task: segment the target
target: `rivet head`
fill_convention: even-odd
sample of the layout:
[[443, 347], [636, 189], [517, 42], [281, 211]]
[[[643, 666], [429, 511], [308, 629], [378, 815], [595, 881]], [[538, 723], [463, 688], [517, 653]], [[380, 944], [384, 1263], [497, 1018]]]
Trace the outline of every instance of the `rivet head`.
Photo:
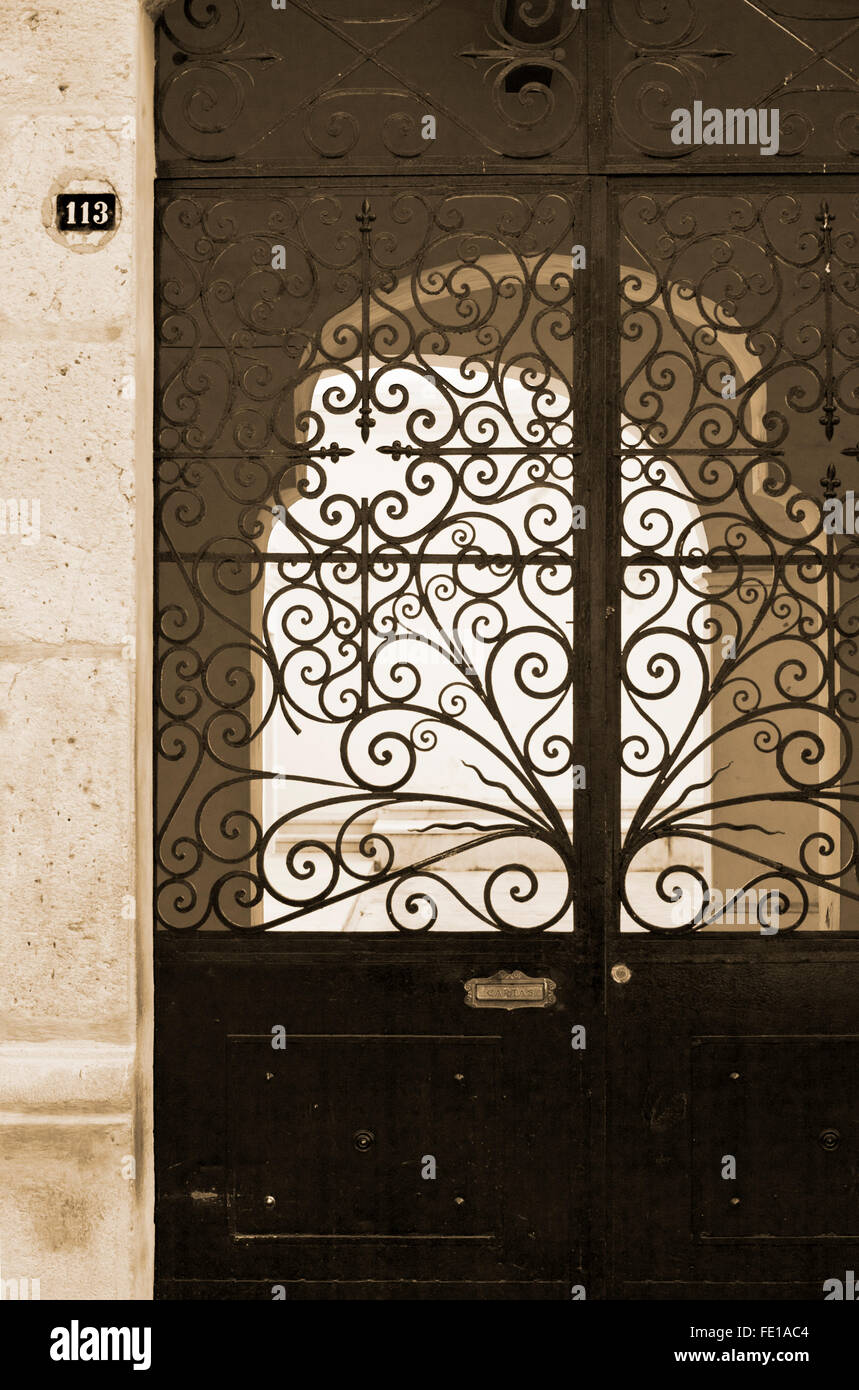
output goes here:
[[460, 1206], [464, 1204], [465, 1199], [460, 1196], [454, 1197], [455, 1204], [460, 1205]]
[[265, 1196], [265, 1205], [271, 1208], [276, 1205], [276, 1198], [270, 1194]]
[[730, 1198], [730, 1204], [733, 1206], [738, 1206], [741, 1200], [739, 1197], [735, 1196]]
[[621, 962], [612, 967], [611, 972], [611, 976], [614, 981], [619, 984], [625, 984], [629, 982], [632, 973], [629, 967]]
[[375, 1144], [375, 1137], [373, 1133], [365, 1129], [356, 1132], [353, 1136], [353, 1146], [360, 1152], [366, 1152]]
[[737, 1071], [733, 1071], [729, 1074], [729, 1078], [734, 1081], [739, 1080], [740, 1075]]
[[832, 1152], [838, 1148], [841, 1142], [841, 1136], [840, 1132], [833, 1128], [826, 1128], [818, 1135], [818, 1142], [823, 1149], [828, 1152]]

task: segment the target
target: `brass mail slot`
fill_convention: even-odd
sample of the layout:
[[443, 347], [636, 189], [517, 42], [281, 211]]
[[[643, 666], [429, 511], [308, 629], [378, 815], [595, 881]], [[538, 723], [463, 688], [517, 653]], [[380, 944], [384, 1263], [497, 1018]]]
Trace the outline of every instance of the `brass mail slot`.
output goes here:
[[502, 1008], [508, 1010], [523, 1008], [549, 1008], [555, 1001], [556, 983], [547, 977], [529, 977], [520, 971], [500, 971], [490, 977], [469, 979], [465, 985], [466, 1003], [473, 1008]]

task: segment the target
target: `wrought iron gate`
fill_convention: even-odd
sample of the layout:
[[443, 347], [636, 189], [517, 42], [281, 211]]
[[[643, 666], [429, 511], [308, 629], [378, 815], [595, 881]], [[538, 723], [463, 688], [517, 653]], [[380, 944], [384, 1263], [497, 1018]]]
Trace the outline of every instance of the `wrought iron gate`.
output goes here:
[[[710, 14], [672, 4], [657, 22], [632, 3], [581, 12], [561, 3], [341, 0], [273, 6], [172, 4], [159, 25], [157, 556], [157, 1043], [160, 1290], [166, 1296], [328, 1297], [813, 1296], [859, 1239], [856, 1100], [857, 826], [853, 744], [857, 566], [848, 478], [859, 453], [859, 204], [850, 180], [853, 89], [804, 90], [791, 55], [849, 74], [849, 26], [737, 4], [734, 51], [719, 49]], [[720, 90], [754, 91], [763, 54], [787, 138], [771, 161], [746, 148], [678, 151], [667, 142], [666, 107]], [[666, 157], [716, 171], [715, 177], [665, 175]]]
[[[457, 924], [527, 929], [518, 908], [528, 904], [531, 931], [562, 923], [573, 901], [570, 829], [559, 812], [572, 776], [572, 610], [574, 522], [586, 520], [574, 491], [572, 238], [577, 217], [569, 189], [526, 193], [380, 192], [371, 199], [335, 188], [306, 196], [268, 186], [263, 194], [201, 193], [167, 205], [162, 270], [177, 286], [189, 261], [196, 264], [200, 305], [169, 315], [168, 330], [195, 343], [164, 348], [163, 439], [199, 456], [169, 459], [161, 479], [165, 572], [181, 580], [182, 614], [174, 609], [161, 690], [172, 733], [185, 742], [162, 839], [162, 914], [167, 925], [194, 930], [211, 922], [238, 929], [297, 925], [310, 912], [385, 885], [380, 911], [401, 931]], [[467, 896], [436, 866], [462, 854], [498, 860]], [[557, 883], [549, 894], [527, 861], [538, 845]], [[188, 863], [186, 828], [192, 813], [196, 823], [211, 822]], [[435, 839], [445, 845], [405, 868], [410, 845]], [[407, 813], [424, 813], [412, 837], [395, 828]], [[288, 838], [280, 880], [271, 861]], [[284, 269], [270, 269], [282, 246]]]

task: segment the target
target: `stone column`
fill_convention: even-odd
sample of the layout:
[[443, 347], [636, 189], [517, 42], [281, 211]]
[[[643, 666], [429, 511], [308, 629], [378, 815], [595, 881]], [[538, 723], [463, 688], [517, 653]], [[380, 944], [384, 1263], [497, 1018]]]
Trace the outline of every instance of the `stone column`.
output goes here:
[[[0, 864], [0, 1291], [3, 1297], [151, 1298], [151, 1205], [150, 724], [152, 21], [135, 0], [82, 0], [78, 3], [0, 0], [0, 148], [4, 173], [0, 235], [0, 509], [0, 763], [3, 783]], [[55, 193], [113, 187], [122, 210], [116, 233], [69, 238], [54, 227]]]

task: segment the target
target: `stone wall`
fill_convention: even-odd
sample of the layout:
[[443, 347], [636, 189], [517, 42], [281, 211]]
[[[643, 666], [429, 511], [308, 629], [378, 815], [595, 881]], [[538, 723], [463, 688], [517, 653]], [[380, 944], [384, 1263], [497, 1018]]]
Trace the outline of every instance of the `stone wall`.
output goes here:
[[[0, 211], [0, 760], [3, 787], [0, 862], [0, 1269], [5, 1297], [147, 1298], [151, 1296], [151, 1225], [149, 779], [151, 444], [151, 21], [134, 0], [0, 0], [0, 156], [4, 172]], [[122, 213], [115, 235], [68, 239], [53, 226], [53, 196], [60, 189], [115, 188]]]

